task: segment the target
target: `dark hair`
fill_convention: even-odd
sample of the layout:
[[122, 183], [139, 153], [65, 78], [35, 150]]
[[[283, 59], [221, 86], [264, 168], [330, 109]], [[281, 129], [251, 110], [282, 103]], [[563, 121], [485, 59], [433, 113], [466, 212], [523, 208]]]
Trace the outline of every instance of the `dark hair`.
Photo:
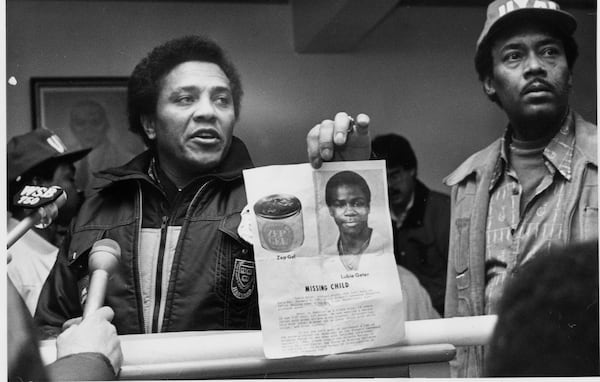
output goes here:
[[153, 148], [153, 142], [146, 137], [141, 121], [141, 116], [152, 115], [156, 112], [156, 108], [160, 86], [160, 82], [173, 68], [182, 63], [192, 61], [210, 62], [218, 65], [230, 81], [236, 119], [239, 117], [243, 92], [240, 77], [236, 69], [219, 45], [204, 36], [190, 35], [171, 40], [155, 48], [143, 59], [135, 67], [129, 79], [127, 101], [130, 130], [142, 136], [147, 146]]
[[[493, 65], [492, 48], [494, 43], [500, 38], [504, 36], [519, 25], [524, 25], [520, 17], [516, 17], [511, 20], [506, 21], [502, 28], [489, 35], [483, 40], [476, 53], [474, 61], [479, 80], [483, 82], [487, 76], [493, 76]], [[557, 26], [541, 20], [537, 20], [538, 24], [544, 28], [552, 35], [561, 40], [565, 51], [568, 67], [572, 71], [578, 56], [578, 46], [572, 35], [564, 32]], [[487, 95], [491, 101], [498, 103], [497, 94]], [[527, 23], [531, 24], [533, 20], [528, 20]]]
[[395, 134], [386, 134], [375, 137], [372, 142], [372, 148], [374, 159], [385, 159], [387, 167], [391, 168], [400, 166], [406, 170], [417, 169], [417, 160], [414, 152], [408, 140], [402, 136]]
[[341, 171], [332, 176], [328, 181], [326, 185], [325, 194], [325, 200], [327, 205], [330, 206], [334, 203], [334, 192], [341, 186], [346, 185], [355, 186], [359, 188], [365, 195], [368, 204], [370, 204], [371, 197], [371, 193], [367, 183], [364, 178], [355, 172], [351, 171]]
[[486, 350], [485, 375], [490, 376], [583, 376], [600, 375], [599, 362], [598, 241], [587, 243], [581, 243], [539, 254], [534, 258], [520, 266], [505, 288], [498, 309], [498, 320], [491, 340]]

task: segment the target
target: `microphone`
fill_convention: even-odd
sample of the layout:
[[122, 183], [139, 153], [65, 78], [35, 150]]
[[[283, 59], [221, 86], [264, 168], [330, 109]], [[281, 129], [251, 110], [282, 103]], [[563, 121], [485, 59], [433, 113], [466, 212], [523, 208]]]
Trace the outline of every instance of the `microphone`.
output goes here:
[[58, 214], [58, 210], [67, 202], [67, 196], [63, 189], [57, 186], [40, 186], [26, 185], [14, 198], [14, 205], [27, 209], [34, 209], [35, 211], [23, 219], [19, 223], [7, 236], [7, 250], [31, 228], [35, 226], [39, 228], [45, 228], [52, 223]]
[[119, 264], [121, 255], [121, 250], [119, 244], [115, 241], [111, 239], [103, 239], [94, 243], [89, 256], [88, 264], [90, 275], [90, 281], [83, 313], [84, 320], [89, 315], [104, 305], [105, 298], [108, 280]]

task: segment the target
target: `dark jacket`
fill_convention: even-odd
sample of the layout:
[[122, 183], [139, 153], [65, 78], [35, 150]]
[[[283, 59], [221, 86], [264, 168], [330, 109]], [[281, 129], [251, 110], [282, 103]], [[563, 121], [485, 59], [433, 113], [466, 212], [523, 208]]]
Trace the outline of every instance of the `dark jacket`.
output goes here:
[[[119, 334], [155, 332], [231, 329], [256, 329], [260, 328], [254, 266], [254, 256], [251, 246], [240, 238], [237, 232], [241, 211], [247, 203], [241, 170], [253, 166], [246, 148], [239, 139], [234, 138], [228, 154], [220, 166], [212, 173], [204, 175], [192, 182], [174, 197], [169, 197], [150, 170], [153, 157], [150, 151], [143, 153], [124, 166], [98, 173], [108, 182], [85, 202], [71, 228], [71, 236], [59, 253], [57, 260], [41, 293], [35, 316], [36, 322], [47, 336], [56, 334], [64, 320], [82, 315], [82, 300], [87, 291], [88, 277], [87, 262], [91, 247], [98, 239], [107, 238], [115, 240], [121, 247], [120, 267], [109, 282], [105, 303], [115, 311], [114, 324]], [[139, 249], [148, 245], [148, 232], [155, 236], [157, 265], [154, 274], [145, 274], [155, 280], [157, 286], [152, 295], [142, 296], [142, 279]], [[155, 307], [150, 318], [143, 319], [148, 297], [164, 303], [162, 309]], [[176, 243], [169, 244], [166, 238], [173, 229], [179, 234]], [[173, 264], [166, 273], [162, 263], [170, 259]], [[142, 256], [149, 255], [143, 250]]]
[[35, 328], [29, 311], [9, 278], [7, 284], [7, 364], [9, 381], [40, 381], [53, 380], [57, 381], [112, 380], [116, 379], [113, 369], [108, 359], [100, 353], [79, 353], [60, 358], [45, 368], [40, 355]]
[[394, 241], [394, 251], [397, 264], [403, 266], [412, 272], [430, 295], [434, 307], [442, 316], [444, 312], [444, 301], [446, 281], [449, 238], [450, 210], [450, 199], [448, 195], [430, 190], [421, 182], [417, 180], [414, 193], [414, 203], [399, 230], [393, 223]]

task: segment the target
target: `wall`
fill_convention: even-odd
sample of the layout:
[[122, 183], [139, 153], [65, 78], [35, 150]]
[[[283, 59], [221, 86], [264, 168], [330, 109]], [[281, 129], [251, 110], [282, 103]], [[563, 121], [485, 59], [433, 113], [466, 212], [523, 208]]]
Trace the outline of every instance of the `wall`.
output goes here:
[[[500, 135], [506, 123], [503, 113], [484, 97], [473, 66], [474, 45], [484, 21], [485, 7], [401, 7], [391, 15], [350, 54], [298, 54], [294, 53], [290, 6], [283, 4], [258, 4], [120, 1], [8, 1], [6, 6], [7, 22], [7, 78], [14, 76], [19, 83], [7, 88], [7, 138], [32, 129], [29, 77], [92, 76], [127, 76], [141, 57], [157, 44], [182, 34], [205, 33], [218, 41], [230, 54], [242, 75], [245, 89], [241, 118], [235, 133], [245, 140], [257, 165], [305, 162], [305, 136], [308, 130], [323, 119], [332, 117], [337, 111], [366, 112], [371, 116], [373, 134], [395, 131], [405, 135], [412, 143], [419, 159], [419, 175], [432, 189], [445, 190], [441, 179], [470, 154]], [[596, 13], [576, 9], [573, 14], [580, 20], [577, 35], [581, 53], [575, 69], [573, 104], [586, 118], [596, 121]]]

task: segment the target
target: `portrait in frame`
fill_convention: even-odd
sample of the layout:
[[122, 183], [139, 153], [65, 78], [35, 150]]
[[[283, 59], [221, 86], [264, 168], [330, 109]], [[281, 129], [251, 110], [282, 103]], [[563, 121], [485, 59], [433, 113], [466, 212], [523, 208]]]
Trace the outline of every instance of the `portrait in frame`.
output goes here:
[[69, 149], [93, 148], [91, 152], [83, 159], [76, 163], [76, 185], [88, 195], [95, 186], [99, 184], [99, 180], [94, 177], [93, 173], [108, 168], [123, 165], [145, 149], [142, 139], [128, 129], [127, 104], [127, 77], [95, 77], [91, 78], [31, 78], [31, 84], [34, 128], [46, 128], [55, 132]]

